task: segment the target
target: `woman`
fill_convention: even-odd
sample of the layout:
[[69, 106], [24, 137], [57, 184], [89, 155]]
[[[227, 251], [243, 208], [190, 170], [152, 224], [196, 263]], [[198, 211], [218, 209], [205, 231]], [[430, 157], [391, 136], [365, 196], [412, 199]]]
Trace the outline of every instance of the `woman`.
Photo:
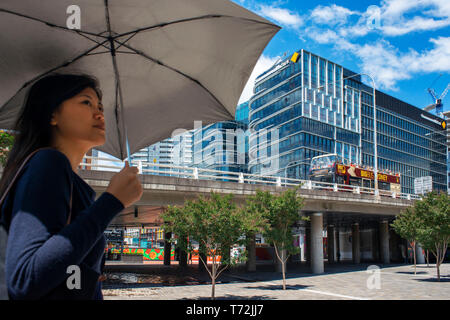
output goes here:
[[[101, 273], [101, 265], [105, 244], [104, 231], [115, 215], [142, 197], [142, 188], [137, 176], [138, 170], [127, 163], [121, 171], [113, 176], [106, 191], [95, 201], [95, 192], [77, 173], [77, 168], [85, 155], [91, 148], [105, 144], [105, 124], [101, 100], [102, 96], [95, 78], [83, 75], [52, 74], [37, 81], [30, 89], [14, 129], [17, 133], [14, 145], [9, 154], [0, 184], [0, 196], [4, 192], [25, 158], [38, 148], [49, 147], [35, 153], [27, 163], [0, 208], [0, 221], [8, 232], [8, 241], [6, 253], [6, 282], [10, 299], [103, 299], [99, 277]], [[77, 268], [81, 286], [77, 285]], [[72, 193], [72, 210], [69, 205]]]

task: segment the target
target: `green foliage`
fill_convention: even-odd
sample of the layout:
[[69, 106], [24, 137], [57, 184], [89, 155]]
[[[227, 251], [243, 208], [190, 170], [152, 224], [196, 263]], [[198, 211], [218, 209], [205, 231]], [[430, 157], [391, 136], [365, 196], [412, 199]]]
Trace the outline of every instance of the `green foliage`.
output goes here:
[[261, 234], [265, 231], [267, 227], [269, 222], [267, 218], [270, 204], [273, 199], [273, 195], [268, 192], [264, 192], [258, 189], [255, 194], [248, 197], [245, 204], [239, 211], [241, 217], [242, 227], [243, 231], [246, 236], [245, 239], [247, 245], [253, 236], [257, 234]]
[[11, 150], [14, 143], [14, 137], [9, 133], [3, 130], [0, 130], [0, 159], [1, 165], [4, 167], [6, 165], [6, 161], [10, 150]]
[[303, 198], [297, 194], [298, 187], [293, 189], [289, 189], [277, 196], [272, 196], [270, 200], [268, 195], [265, 195], [266, 203], [268, 206], [264, 212], [264, 216], [268, 223], [264, 231], [264, 236], [267, 241], [274, 244], [279, 251], [286, 250], [287, 254], [294, 254], [298, 253], [298, 249], [293, 244], [292, 226], [299, 220], [308, 220], [308, 218], [302, 216], [300, 211], [304, 204]]
[[402, 212], [391, 225], [397, 234], [398, 234], [403, 238], [407, 240], [411, 243], [417, 240], [418, 235], [422, 224], [422, 222], [419, 218], [415, 212], [414, 208], [408, 208]]
[[444, 250], [448, 244], [450, 239], [450, 197], [444, 193], [430, 192], [422, 200], [415, 203], [414, 209], [417, 215], [422, 222], [418, 234], [418, 241], [422, 244], [425, 249], [430, 249], [435, 255], [437, 250]]
[[[181, 237], [189, 237], [190, 240], [194, 240], [201, 244], [199, 247], [199, 253], [213, 257], [222, 256], [222, 265], [227, 265], [239, 262], [238, 260], [228, 260], [230, 248], [237, 244], [243, 244], [241, 237], [244, 231], [242, 222], [243, 216], [232, 201], [232, 194], [223, 196], [216, 193], [211, 193], [210, 200], [202, 197], [192, 201], [186, 201], [183, 207], [176, 207], [170, 206], [162, 216], [164, 223], [163, 228], [168, 231], [172, 231], [177, 235]], [[189, 253], [194, 253], [194, 249], [192, 246], [192, 241], [186, 242], [180, 241], [179, 248]], [[242, 255], [238, 256], [242, 259]]]
[[415, 241], [419, 242], [424, 249], [431, 251], [436, 258], [436, 263], [438, 278], [440, 280], [439, 266], [443, 261], [450, 239], [450, 197], [445, 193], [430, 192], [421, 200], [415, 202], [414, 206], [406, 210], [396, 219], [392, 225], [398, 234], [411, 242]]

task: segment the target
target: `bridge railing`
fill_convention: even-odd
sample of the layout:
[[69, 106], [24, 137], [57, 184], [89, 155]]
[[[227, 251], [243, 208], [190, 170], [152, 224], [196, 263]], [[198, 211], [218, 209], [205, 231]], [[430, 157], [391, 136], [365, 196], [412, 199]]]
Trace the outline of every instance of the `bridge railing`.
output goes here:
[[[218, 181], [225, 181], [241, 183], [270, 185], [283, 186], [299, 186], [303, 189], [320, 190], [339, 192], [346, 192], [358, 194], [378, 195], [392, 198], [414, 200], [420, 199], [420, 196], [413, 194], [401, 193], [385, 190], [378, 190], [378, 192], [373, 188], [324, 182], [272, 176], [267, 176], [255, 174], [225, 171], [202, 168], [162, 164], [147, 162], [136, 160], [132, 160], [130, 165], [135, 165], [139, 170], [139, 174], [150, 174], [168, 176], [191, 179], [206, 179]], [[80, 164], [80, 168], [102, 171], [111, 171], [116, 172], [121, 170], [124, 166], [124, 162], [108, 158], [85, 156], [84, 159], [92, 161], [89, 163], [84, 162]], [[114, 163], [110, 164], [99, 163], [98, 161]]]

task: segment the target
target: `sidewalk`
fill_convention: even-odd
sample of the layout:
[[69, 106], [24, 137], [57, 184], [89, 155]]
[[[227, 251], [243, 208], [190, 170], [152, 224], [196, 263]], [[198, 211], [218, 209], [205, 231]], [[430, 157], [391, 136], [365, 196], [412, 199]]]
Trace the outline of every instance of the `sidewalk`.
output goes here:
[[[368, 264], [355, 265], [351, 264], [338, 264], [325, 266], [325, 273], [320, 275], [312, 275], [306, 265], [289, 264], [286, 278], [287, 290], [282, 290], [282, 274], [274, 271], [273, 265], [257, 265], [257, 272], [246, 272], [244, 268], [235, 268], [221, 275], [216, 286], [216, 299], [270, 300], [275, 299], [335, 299], [354, 300], [377, 299], [439, 299], [450, 300], [450, 264], [441, 265], [441, 282], [436, 282], [436, 269], [434, 265], [418, 265], [416, 275], [412, 274], [414, 269], [412, 265], [395, 265], [379, 266], [380, 289], [368, 288], [367, 282], [374, 273], [367, 273]], [[209, 299], [211, 295], [210, 279], [207, 273], [202, 274], [197, 271], [197, 266], [190, 266], [182, 272], [177, 266], [151, 265], [144, 265], [127, 265], [125, 269], [130, 273], [111, 272], [119, 266], [108, 265], [109, 279], [104, 283], [103, 292], [105, 300], [122, 299], [149, 299], [154, 300], [201, 299]]]

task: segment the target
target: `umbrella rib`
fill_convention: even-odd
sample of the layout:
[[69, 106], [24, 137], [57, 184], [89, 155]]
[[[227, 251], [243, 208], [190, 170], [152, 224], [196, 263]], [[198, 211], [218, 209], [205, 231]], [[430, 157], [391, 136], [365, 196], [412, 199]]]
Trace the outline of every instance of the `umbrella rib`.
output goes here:
[[110, 49], [110, 48], [103, 44], [103, 43], [107, 42], [105, 41], [102, 43], [99, 42], [99, 41], [92, 39], [85, 35], [81, 33], [78, 34], [80, 35], [95, 43], [99, 44], [105, 48], [108, 49], [108, 53]]
[[167, 65], [160, 61], [156, 59], [149, 56], [143, 52], [117, 40], [114, 41], [118, 43], [135, 52], [145, 58], [157, 64], [167, 68], [187, 78], [195, 83], [208, 93], [226, 112], [230, 115], [230, 117], [234, 119], [234, 117], [223, 104], [219, 101], [215, 95], [210, 92], [207, 88], [196, 79], [195, 79], [179, 70]]
[[209, 14], [211, 15], [206, 15], [195, 17], [178, 20], [170, 22], [166, 22], [147, 27], [139, 28], [135, 30], [126, 32], [115, 36], [115, 39], [134, 33], [139, 33], [139, 32], [167, 26], [179, 23], [194, 21], [204, 19], [227, 18], [237, 19], [267, 25], [281, 29], [280, 27], [271, 23], [260, 21], [253, 19], [241, 17], [237, 17], [226, 15]]
[[[123, 42], [124, 43], [128, 42], [128, 41], [134, 37], [134, 36], [138, 34], [138, 32], [136, 32], [134, 33]], [[123, 44], [121, 42], [120, 44], [116, 49], [116, 50], [120, 48]]]
[[[100, 47], [101, 43], [91, 48], [85, 52], [70, 60], [65, 62], [64, 63], [45, 72], [39, 75], [24, 83], [20, 89], [6, 102], [3, 106], [8, 104], [20, 91], [26, 87], [31, 83], [40, 78], [60, 68], [65, 67], [78, 60], [84, 56], [87, 56], [89, 52], [93, 51], [94, 50], [99, 47]], [[107, 40], [103, 41], [106, 42]]]
[[[47, 25], [48, 26], [61, 29], [67, 31], [76, 33], [80, 35], [82, 34], [86, 34], [98, 37], [106, 38], [100, 34], [96, 34], [91, 32], [78, 30], [76, 29], [72, 29], [54, 24], [44, 20], [19, 13], [9, 10], [0, 8], [0, 12], [3, 12], [19, 16], [25, 18], [43, 23]], [[87, 38], [93, 41], [95, 41], [89, 38]]]
[[124, 128], [124, 133], [127, 138], [127, 130], [125, 125], [125, 121], [123, 109], [123, 97], [121, 88], [120, 77], [116, 57], [116, 49], [114, 45], [114, 38], [112, 34], [109, 11], [108, 0], [104, 0], [105, 12], [105, 16], [107, 27], [108, 36], [107, 38], [110, 43], [110, 50], [113, 66], [114, 73], [116, 82], [115, 95], [115, 110], [114, 110], [116, 117], [116, 125], [120, 141], [119, 145], [120, 151], [120, 156], [123, 160], [123, 147], [122, 147], [124, 143], [119, 124], [119, 119], [118, 115], [119, 109], [119, 101], [122, 118], [122, 124]]

